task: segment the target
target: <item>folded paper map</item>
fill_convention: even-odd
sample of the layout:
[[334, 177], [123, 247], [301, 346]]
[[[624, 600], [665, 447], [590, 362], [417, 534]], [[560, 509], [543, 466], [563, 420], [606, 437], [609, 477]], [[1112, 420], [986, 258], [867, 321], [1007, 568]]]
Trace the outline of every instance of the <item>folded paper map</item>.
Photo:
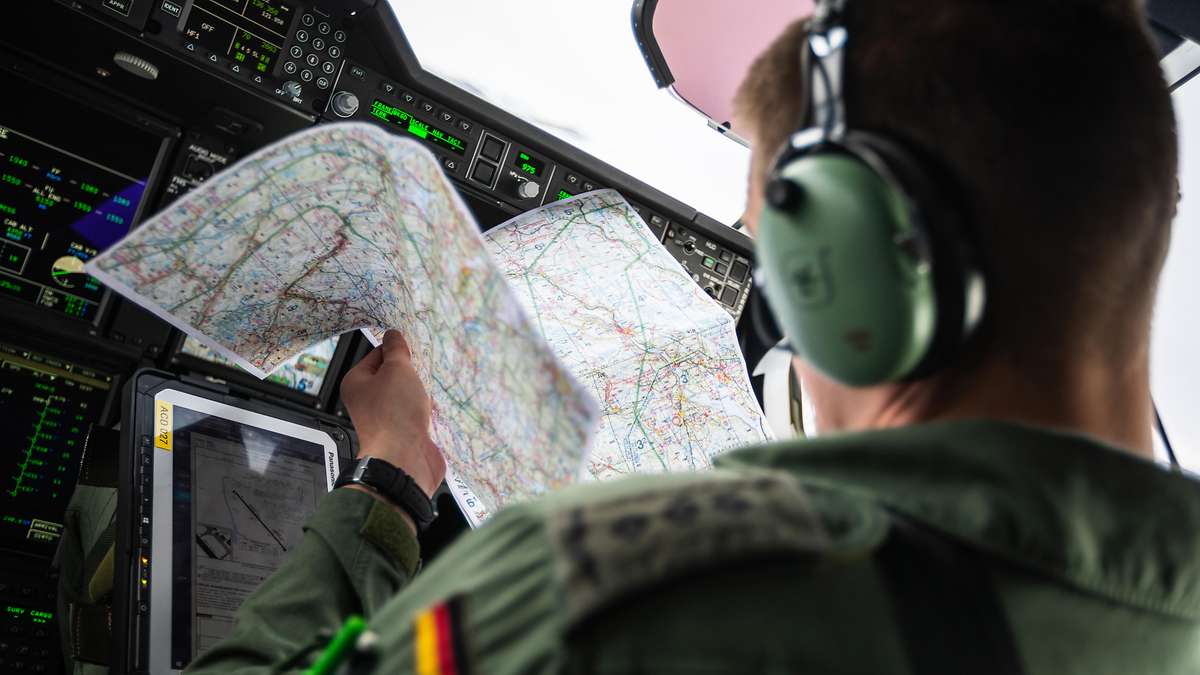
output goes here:
[[631, 473], [705, 469], [717, 453], [739, 446], [771, 439], [769, 428], [751, 388], [732, 317], [707, 295], [659, 242], [634, 209], [616, 191], [603, 190], [574, 197], [516, 217], [484, 234], [486, 243], [519, 298], [556, 353], [601, 402], [602, 420], [587, 463], [587, 476], [600, 480]]
[[401, 329], [413, 350], [415, 367], [434, 402], [432, 438], [445, 455], [450, 472], [448, 481], [467, 518], [477, 523], [498, 507], [577, 480], [597, 421], [597, 403], [561, 363], [526, 314], [483, 245], [476, 223], [444, 176], [436, 159], [419, 144], [363, 124], [338, 124], [302, 132], [252, 155], [179, 200], [87, 265], [87, 272], [259, 377], [324, 339], [357, 329]]
[[338, 124], [302, 132], [250, 156], [175, 203], [87, 265], [88, 273], [181, 329], [207, 347], [261, 378], [320, 341], [360, 328], [376, 345], [386, 328], [402, 330], [413, 350], [415, 367], [434, 402], [431, 436], [447, 458], [449, 486], [470, 523], [479, 524], [498, 508], [583, 478], [604, 479], [630, 473], [704, 469], [719, 451], [771, 438], [752, 392], [730, 315], [703, 293], [617, 192], [591, 192], [518, 216], [481, 237], [475, 221], [441, 171], [438, 160], [417, 143], [362, 124]]

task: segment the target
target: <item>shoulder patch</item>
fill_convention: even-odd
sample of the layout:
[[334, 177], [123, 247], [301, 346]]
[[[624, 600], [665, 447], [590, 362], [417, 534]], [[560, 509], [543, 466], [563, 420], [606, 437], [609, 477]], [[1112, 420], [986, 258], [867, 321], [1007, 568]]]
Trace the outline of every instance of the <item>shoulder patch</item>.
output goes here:
[[609, 501], [582, 505], [554, 513], [547, 524], [565, 594], [569, 625], [574, 625], [623, 596], [652, 586], [679, 574], [711, 567], [727, 562], [770, 554], [787, 554], [816, 557], [830, 552], [845, 557], [840, 535], [845, 533], [841, 523], [834, 523], [832, 532], [813, 505], [808, 493], [790, 475], [780, 472], [714, 475], [711, 479], [674, 485]]

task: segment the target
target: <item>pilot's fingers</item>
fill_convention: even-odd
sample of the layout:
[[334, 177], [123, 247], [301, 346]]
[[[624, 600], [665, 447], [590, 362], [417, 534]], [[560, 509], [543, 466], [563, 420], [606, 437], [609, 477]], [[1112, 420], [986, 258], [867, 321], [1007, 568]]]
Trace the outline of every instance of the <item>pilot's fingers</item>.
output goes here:
[[346, 375], [343, 381], [343, 386], [350, 385], [362, 378], [368, 377], [375, 374], [383, 363], [384, 355], [384, 349], [381, 347], [374, 349], [361, 359]]
[[390, 361], [397, 358], [404, 359], [410, 359], [412, 354], [409, 346], [402, 333], [396, 330], [388, 330], [385, 334], [383, 339], [382, 346], [385, 360]]

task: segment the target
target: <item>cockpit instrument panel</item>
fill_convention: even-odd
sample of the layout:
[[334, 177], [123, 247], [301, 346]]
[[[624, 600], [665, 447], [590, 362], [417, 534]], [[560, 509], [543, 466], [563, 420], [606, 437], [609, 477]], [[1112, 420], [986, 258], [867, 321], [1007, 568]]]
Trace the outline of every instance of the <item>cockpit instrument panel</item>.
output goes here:
[[0, 113], [0, 242], [0, 295], [37, 305], [74, 318], [93, 320], [103, 299], [104, 290], [96, 280], [83, 272], [83, 263], [123, 237], [136, 222], [147, 195], [147, 183], [166, 150], [168, 140], [11, 74], [0, 70], [0, 89], [23, 104], [7, 106]]

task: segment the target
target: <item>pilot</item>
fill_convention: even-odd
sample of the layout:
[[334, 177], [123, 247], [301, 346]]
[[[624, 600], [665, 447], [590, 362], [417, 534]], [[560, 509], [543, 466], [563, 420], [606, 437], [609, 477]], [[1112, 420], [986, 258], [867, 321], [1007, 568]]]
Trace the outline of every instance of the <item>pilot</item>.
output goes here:
[[[737, 127], [752, 140], [752, 176], [745, 222], [758, 231], [760, 265], [787, 231], [823, 227], [823, 208], [843, 194], [825, 183], [858, 186], [846, 208], [895, 208], [901, 188], [924, 213], [918, 237], [885, 236], [909, 263], [907, 280], [928, 272], [921, 248], [932, 249], [937, 299], [921, 299], [959, 320], [934, 342], [940, 363], [861, 384], [847, 367], [820, 356], [818, 328], [791, 321], [812, 297], [767, 275], [767, 298], [798, 354], [796, 365], [815, 405], [820, 438], [731, 451], [710, 471], [584, 485], [502, 511], [421, 572], [415, 529], [426, 519], [418, 499], [377, 483], [335, 489], [320, 505], [298, 550], [241, 608], [234, 634], [191, 664], [190, 673], [247, 673], [315, 667], [320, 672], [439, 673], [1196, 673], [1200, 667], [1200, 484], [1153, 461], [1148, 359], [1152, 307], [1177, 202], [1177, 143], [1172, 108], [1140, 3], [1135, 0], [935, 0], [919, 3], [849, 0], [840, 19], [848, 37], [843, 74], [845, 126], [871, 133], [808, 151], [791, 135], [803, 124], [814, 87], [829, 88], [810, 77], [808, 23], [793, 24], [760, 55], [739, 91]], [[366, 456], [385, 461], [430, 495], [446, 470], [427, 433], [431, 410], [401, 335], [391, 334], [346, 377], [342, 391]], [[931, 210], [957, 201], [968, 217], [955, 222]], [[937, 267], [959, 255], [948, 289]], [[913, 166], [935, 180], [917, 186]], [[862, 269], [866, 281], [888, 272]], [[987, 292], [981, 321], [972, 315]], [[963, 231], [934, 230], [959, 221]]]

